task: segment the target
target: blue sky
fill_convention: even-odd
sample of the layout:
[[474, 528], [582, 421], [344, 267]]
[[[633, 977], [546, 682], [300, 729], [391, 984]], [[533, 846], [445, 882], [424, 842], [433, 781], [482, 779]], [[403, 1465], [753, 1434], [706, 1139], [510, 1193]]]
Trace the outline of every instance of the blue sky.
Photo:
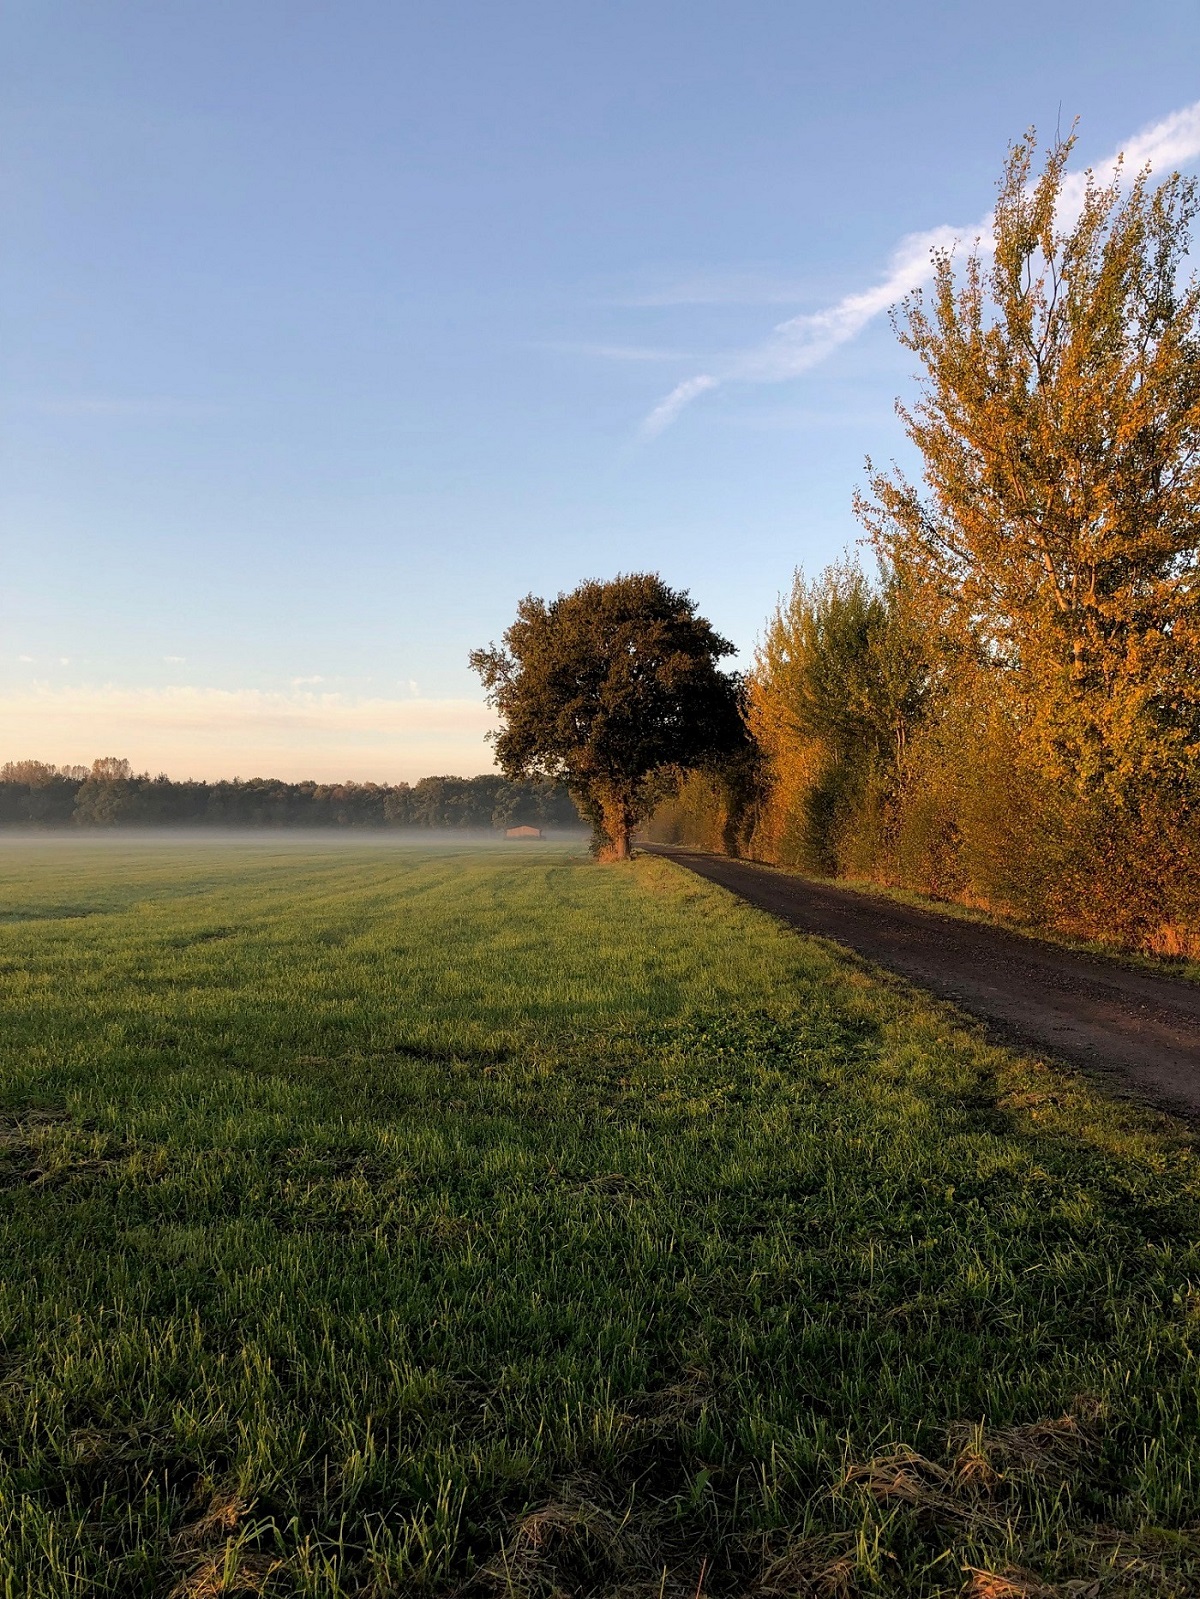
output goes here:
[[[183, 776], [242, 772], [388, 779], [490, 764], [468, 648], [500, 635], [521, 596], [631, 569], [659, 569], [746, 651], [796, 564], [817, 569], [858, 535], [849, 504], [865, 458], [903, 453], [892, 404], [912, 374], [882, 315], [827, 351], [806, 322], [772, 343], [772, 329], [884, 284], [904, 236], [986, 217], [1007, 143], [1032, 123], [1048, 134], [1080, 117], [1080, 161], [1100, 160], [1200, 98], [1200, 9], [1193, 2], [968, 4], [456, 3], [7, 0], [0, 11], [3, 123], [0, 757], [82, 762], [109, 752]], [[645, 421], [673, 390], [698, 378], [719, 378], [655, 434]]]

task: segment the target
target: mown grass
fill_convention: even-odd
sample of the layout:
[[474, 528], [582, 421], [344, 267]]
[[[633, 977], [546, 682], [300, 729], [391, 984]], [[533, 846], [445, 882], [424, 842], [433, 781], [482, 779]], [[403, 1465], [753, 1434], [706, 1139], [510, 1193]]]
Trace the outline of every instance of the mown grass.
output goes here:
[[985, 1047], [951, 1018], [658, 858], [602, 869], [564, 850], [70, 843], [0, 850], [0, 961], [6, 1002], [0, 1108], [0, 1574], [5, 1595], [679, 1595], [1191, 1594], [1200, 1591], [1197, 1497], [1200, 1462], [1200, 1171], [1185, 1130], [1056, 1070]]

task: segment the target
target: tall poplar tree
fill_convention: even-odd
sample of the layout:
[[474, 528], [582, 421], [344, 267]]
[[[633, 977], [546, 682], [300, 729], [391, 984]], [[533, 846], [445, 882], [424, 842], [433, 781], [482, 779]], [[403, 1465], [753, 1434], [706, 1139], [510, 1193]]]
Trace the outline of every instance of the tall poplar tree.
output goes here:
[[990, 261], [978, 243], [959, 270], [949, 253], [937, 256], [933, 290], [907, 298], [896, 315], [897, 332], [924, 367], [922, 398], [900, 415], [925, 464], [923, 490], [897, 472], [874, 472], [858, 508], [880, 554], [922, 603], [955, 671], [1005, 703], [1025, 747], [1049, 777], [1122, 802], [1140, 792], [1193, 783], [1200, 766], [1200, 286], [1185, 271], [1190, 230], [1197, 211], [1196, 184], [1176, 173], [1155, 186], [1144, 171], [1128, 186], [1064, 172], [1074, 139], [1056, 141], [1035, 179], [1033, 133], [1011, 150], [999, 190]]

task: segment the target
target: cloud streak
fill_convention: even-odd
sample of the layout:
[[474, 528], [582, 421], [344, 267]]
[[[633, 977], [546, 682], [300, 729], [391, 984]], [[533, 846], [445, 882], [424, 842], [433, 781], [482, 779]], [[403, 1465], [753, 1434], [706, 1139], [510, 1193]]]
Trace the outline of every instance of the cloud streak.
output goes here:
[[671, 424], [682, 410], [693, 400], [706, 391], [718, 386], [719, 379], [705, 373], [681, 382], [660, 402], [644, 421], [641, 432], [647, 437], [655, 437]]
[[[894, 250], [884, 276], [874, 286], [848, 295], [822, 311], [798, 315], [779, 324], [763, 342], [731, 357], [711, 372], [700, 374], [678, 384], [645, 418], [641, 430], [644, 437], [653, 438], [669, 427], [693, 400], [727, 382], [776, 383], [801, 375], [859, 334], [877, 316], [932, 277], [932, 253], [952, 248], [965, 237], [988, 243], [993, 222], [991, 212], [972, 227], [940, 226], [904, 237]], [[1200, 155], [1200, 104], [1198, 100], [1136, 134], [1124, 144], [1122, 172], [1126, 182], [1148, 165], [1157, 171], [1188, 165]], [[1064, 186], [1064, 205], [1068, 210], [1081, 202], [1087, 178], [1083, 172], [1071, 174]], [[1116, 166], [1120, 156], [1117, 152], [1098, 165], [1100, 170]]]

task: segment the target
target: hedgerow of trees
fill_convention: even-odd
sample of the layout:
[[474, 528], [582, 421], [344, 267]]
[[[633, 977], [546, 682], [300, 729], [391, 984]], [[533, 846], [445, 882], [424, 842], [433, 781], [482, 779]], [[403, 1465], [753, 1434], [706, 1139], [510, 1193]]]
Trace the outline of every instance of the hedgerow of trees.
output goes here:
[[898, 883], [1078, 933], [1170, 953], [1200, 953], [1200, 288], [1186, 266], [1197, 201], [1195, 182], [1176, 173], [1156, 186], [1139, 173], [1128, 187], [1087, 176], [1080, 202], [1065, 182], [1072, 139], [1055, 142], [1036, 176], [1033, 135], [1012, 149], [999, 189], [990, 256], [977, 246], [963, 262], [937, 255], [932, 291], [905, 300], [894, 317], [900, 339], [921, 364], [920, 398], [899, 413], [923, 464], [923, 482], [873, 468], [856, 506], [879, 565], [874, 577], [849, 561], [796, 584], [769, 624], [748, 682], [749, 720], [764, 756], [764, 781], [731, 819], [728, 792], [698, 776], [655, 818], [658, 834], [713, 844], [732, 835], [749, 854], [814, 870]]
[[556, 828], [580, 826], [580, 817], [563, 786], [545, 782], [513, 782], [496, 773], [470, 778], [434, 775], [410, 784], [285, 782], [269, 778], [194, 783], [134, 773], [126, 759], [106, 758], [87, 766], [57, 767], [36, 761], [10, 762], [0, 768], [0, 826], [137, 826], [332, 827], [499, 829], [520, 825]]

